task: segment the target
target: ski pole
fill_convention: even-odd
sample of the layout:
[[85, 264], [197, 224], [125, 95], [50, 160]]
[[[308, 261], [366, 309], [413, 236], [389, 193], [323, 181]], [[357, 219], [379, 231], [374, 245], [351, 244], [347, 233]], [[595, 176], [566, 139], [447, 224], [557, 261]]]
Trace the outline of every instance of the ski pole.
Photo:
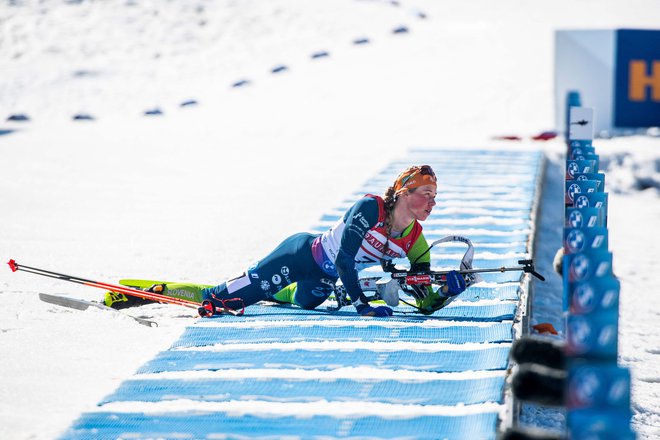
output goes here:
[[13, 272], [20, 271], [71, 282], [79, 284], [103, 289], [118, 293], [122, 293], [127, 295], [159, 302], [178, 305], [198, 309], [201, 305], [195, 302], [171, 297], [157, 293], [149, 292], [124, 286], [105, 283], [74, 276], [23, 265], [19, 265], [15, 260], [11, 259], [8, 264]]

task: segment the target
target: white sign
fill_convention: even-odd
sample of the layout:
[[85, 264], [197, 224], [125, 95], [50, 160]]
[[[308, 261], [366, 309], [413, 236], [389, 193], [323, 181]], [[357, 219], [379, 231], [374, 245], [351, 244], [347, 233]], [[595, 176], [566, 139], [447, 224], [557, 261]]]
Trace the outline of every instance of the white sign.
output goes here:
[[592, 108], [582, 107], [571, 107], [569, 121], [569, 140], [593, 140], [594, 136], [594, 111]]

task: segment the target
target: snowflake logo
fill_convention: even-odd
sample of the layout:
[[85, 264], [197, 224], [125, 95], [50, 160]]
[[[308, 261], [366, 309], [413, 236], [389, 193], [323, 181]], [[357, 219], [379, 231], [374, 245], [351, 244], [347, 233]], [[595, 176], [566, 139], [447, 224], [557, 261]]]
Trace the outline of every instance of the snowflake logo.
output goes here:
[[266, 280], [262, 280], [260, 284], [261, 289], [264, 291], [269, 291], [270, 289], [270, 283]]

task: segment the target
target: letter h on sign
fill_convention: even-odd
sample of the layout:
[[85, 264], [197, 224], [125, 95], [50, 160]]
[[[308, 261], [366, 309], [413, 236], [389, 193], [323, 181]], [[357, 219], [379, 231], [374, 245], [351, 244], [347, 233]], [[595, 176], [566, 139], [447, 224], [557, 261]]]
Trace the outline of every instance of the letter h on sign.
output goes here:
[[[631, 60], [629, 70], [629, 99], [632, 101], [643, 102], [649, 100], [660, 102], [660, 61], [654, 60], [651, 64], [651, 71], [648, 75], [648, 63], [644, 60]], [[650, 89], [650, 97], [647, 93], [647, 89]]]

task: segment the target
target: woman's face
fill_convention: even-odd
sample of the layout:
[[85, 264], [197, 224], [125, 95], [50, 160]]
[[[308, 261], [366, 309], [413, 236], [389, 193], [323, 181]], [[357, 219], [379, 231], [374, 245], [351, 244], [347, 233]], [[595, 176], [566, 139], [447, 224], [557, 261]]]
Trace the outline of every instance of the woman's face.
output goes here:
[[424, 221], [430, 215], [432, 210], [436, 203], [435, 200], [437, 187], [431, 183], [417, 188], [412, 192], [408, 192], [406, 197], [408, 209], [418, 221]]

